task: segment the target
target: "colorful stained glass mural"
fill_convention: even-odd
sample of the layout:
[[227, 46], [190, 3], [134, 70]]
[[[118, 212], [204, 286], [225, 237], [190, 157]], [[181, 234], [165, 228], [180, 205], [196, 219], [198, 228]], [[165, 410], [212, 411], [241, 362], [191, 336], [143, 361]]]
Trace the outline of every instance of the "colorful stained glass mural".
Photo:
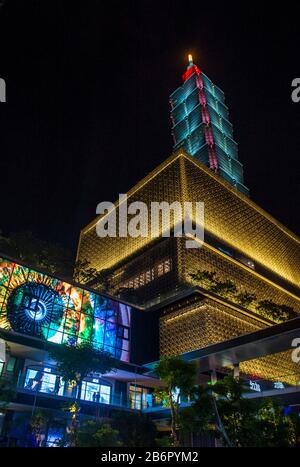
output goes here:
[[32, 336], [58, 344], [65, 343], [73, 346], [79, 343], [90, 342], [96, 349], [108, 351], [115, 357], [123, 361], [129, 362], [129, 335], [131, 312], [130, 307], [117, 301], [96, 293], [31, 269], [4, 258], [0, 258], [0, 328]]

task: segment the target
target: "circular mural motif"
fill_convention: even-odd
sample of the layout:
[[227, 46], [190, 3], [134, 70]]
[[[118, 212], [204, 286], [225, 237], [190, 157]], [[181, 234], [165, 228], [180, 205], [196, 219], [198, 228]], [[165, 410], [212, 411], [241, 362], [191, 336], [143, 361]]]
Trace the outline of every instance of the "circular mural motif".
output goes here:
[[[43, 284], [39, 284], [32, 282], [27, 282], [20, 285], [13, 290], [8, 298], [7, 307], [7, 317], [13, 329], [18, 332], [34, 335], [40, 337], [49, 337], [56, 332], [57, 326], [60, 322], [64, 311], [64, 303], [62, 297], [52, 288]], [[48, 336], [44, 335], [50, 327]], [[50, 330], [52, 325], [53, 331]]]

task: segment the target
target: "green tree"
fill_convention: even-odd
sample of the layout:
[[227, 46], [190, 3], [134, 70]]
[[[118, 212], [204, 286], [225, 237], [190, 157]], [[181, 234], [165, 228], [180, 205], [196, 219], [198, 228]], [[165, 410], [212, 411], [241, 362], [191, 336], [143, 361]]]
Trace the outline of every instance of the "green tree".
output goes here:
[[200, 283], [204, 288], [208, 288], [209, 289], [213, 286], [215, 285], [217, 279], [216, 277], [217, 273], [213, 271], [209, 271], [205, 270], [201, 271], [202, 270], [199, 270], [195, 273], [190, 273], [189, 275], [192, 279], [193, 280]]
[[81, 389], [83, 380], [92, 372], [97, 372], [104, 374], [117, 367], [118, 361], [112, 357], [110, 353], [103, 351], [95, 350], [91, 344], [86, 343], [84, 344], [78, 344], [77, 346], [65, 345], [53, 345], [49, 350], [49, 354], [57, 363], [57, 368], [60, 374], [65, 381], [75, 381], [77, 388], [77, 400], [80, 400]]
[[73, 279], [77, 282], [83, 284], [87, 284], [91, 286], [97, 283], [97, 290], [104, 292], [108, 292], [110, 285], [109, 277], [110, 277], [110, 269], [104, 269], [100, 271], [90, 266], [91, 262], [85, 259], [83, 260], [77, 260], [75, 264], [74, 269]]
[[83, 283], [87, 283], [97, 277], [97, 269], [91, 267], [90, 265], [90, 261], [86, 260], [77, 260], [75, 263], [74, 268], [74, 272], [73, 277], [76, 282]]
[[193, 388], [195, 384], [196, 376], [196, 368], [194, 363], [186, 362], [180, 357], [163, 357], [155, 368], [156, 373], [164, 385], [155, 391], [155, 394], [158, 400], [162, 401], [165, 406], [170, 408], [171, 418], [171, 434], [174, 447], [175, 446], [180, 446], [179, 417], [181, 403], [183, 398], [188, 398], [191, 394]]
[[[47, 441], [49, 432], [51, 425], [55, 425], [55, 427], [65, 427], [65, 420], [62, 418], [57, 416], [53, 410], [49, 409], [45, 409], [39, 408], [30, 419], [30, 426], [32, 433], [35, 437], [38, 446], [46, 446]], [[42, 442], [42, 434], [44, 434], [44, 438]]]
[[238, 293], [235, 297], [235, 301], [236, 299], [237, 303], [246, 308], [248, 308], [252, 303], [256, 301], [256, 295], [252, 293], [245, 291], [246, 292], [242, 292]]
[[289, 446], [294, 444], [295, 440], [295, 428], [290, 418], [285, 416], [283, 408], [279, 403], [263, 398], [248, 399], [243, 396], [247, 390], [244, 384], [241, 380], [227, 376], [213, 385], [212, 389], [216, 403], [219, 416], [224, 428], [224, 433], [216, 423], [217, 429], [222, 436], [226, 445], [238, 447]]
[[148, 447], [155, 446], [155, 439], [157, 435], [157, 431], [155, 426], [151, 419], [147, 414], [127, 412], [121, 411], [123, 412], [115, 412], [112, 417], [112, 427], [119, 431], [119, 435], [123, 445], [127, 447]]
[[54, 244], [43, 240], [37, 239], [31, 231], [21, 231], [7, 236], [0, 235], [0, 251], [5, 254], [17, 260], [27, 263], [32, 266], [53, 274], [60, 274], [68, 278], [72, 278], [73, 264], [73, 258], [70, 251], [57, 244]]
[[259, 424], [258, 430], [261, 435], [258, 439], [258, 444], [260, 440], [262, 446], [269, 447], [287, 447], [294, 446], [296, 443], [297, 420], [290, 416], [285, 415], [284, 408], [280, 403], [281, 402], [271, 399], [261, 399], [258, 412]]
[[286, 305], [281, 305], [276, 303], [271, 300], [262, 300], [258, 302], [256, 307], [257, 311], [263, 316], [269, 319], [279, 323], [295, 318], [297, 315], [293, 309], [293, 308]]
[[193, 389], [190, 396], [191, 406], [181, 409], [179, 416], [179, 427], [181, 434], [188, 435], [192, 433], [204, 435], [215, 434], [215, 425], [214, 423], [215, 415], [210, 386], [205, 387], [201, 385]]
[[200, 283], [202, 287], [203, 287], [217, 294], [224, 296], [232, 295], [237, 292], [237, 288], [233, 281], [229, 280], [222, 281], [218, 279], [216, 271], [199, 270], [195, 273], [189, 273], [190, 277], [195, 281]]
[[[72, 416], [71, 437], [74, 438], [74, 433], [78, 423], [78, 416], [80, 409], [80, 402], [82, 383], [85, 378], [92, 372], [97, 372], [104, 374], [110, 371], [118, 366], [118, 361], [112, 357], [110, 353], [103, 351], [95, 350], [90, 343], [78, 344], [77, 346], [63, 345], [52, 345], [49, 350], [49, 354], [57, 363], [57, 369], [64, 380], [74, 382], [77, 388], [77, 394], [75, 403], [71, 405], [70, 410]], [[75, 442], [73, 438], [71, 443]]]
[[214, 285], [210, 288], [211, 291], [219, 295], [226, 297], [233, 295], [237, 292], [237, 288], [233, 281], [232, 280], [228, 280], [222, 281], [217, 280]]
[[76, 432], [76, 447], [112, 447], [123, 446], [119, 439], [119, 432], [115, 429], [108, 423], [98, 422], [100, 421], [87, 420], [89, 421], [84, 422]]

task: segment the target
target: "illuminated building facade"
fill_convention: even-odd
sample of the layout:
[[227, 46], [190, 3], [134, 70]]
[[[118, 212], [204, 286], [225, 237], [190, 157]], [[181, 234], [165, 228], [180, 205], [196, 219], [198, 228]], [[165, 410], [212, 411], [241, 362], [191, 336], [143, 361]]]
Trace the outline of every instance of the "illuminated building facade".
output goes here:
[[58, 344], [76, 345], [88, 342], [97, 350], [105, 350], [120, 361], [129, 362], [129, 343], [131, 308], [124, 304], [48, 275], [39, 272], [6, 259], [0, 257], [0, 328], [6, 330], [23, 334]]
[[248, 195], [249, 191], [243, 180], [243, 167], [238, 158], [238, 148], [236, 143], [233, 139], [233, 133], [232, 126], [228, 119], [228, 109], [225, 104], [224, 94], [222, 90], [211, 82], [209, 78], [193, 63], [193, 58], [189, 54], [189, 65], [183, 76], [183, 84], [171, 94], [170, 99], [171, 109], [172, 131], [174, 142], [174, 149], [183, 148], [191, 155], [222, 177], [244, 194]]
[[[292, 362], [290, 346], [281, 340], [281, 347], [269, 343], [278, 326], [300, 318], [300, 239], [253, 202], [243, 181], [243, 169], [238, 157], [223, 93], [199, 70], [190, 57], [189, 66], [183, 77], [183, 84], [170, 97], [175, 152], [127, 193], [127, 203], [143, 201], [149, 208], [151, 202], [205, 202], [205, 228], [204, 243], [198, 248], [186, 249], [186, 238], [139, 236], [98, 237], [96, 232], [97, 218], [81, 231], [77, 259], [89, 262], [91, 267], [100, 272], [102, 278], [81, 286], [40, 272], [5, 258], [0, 259], [0, 328], [5, 334], [11, 353], [5, 362], [0, 363], [0, 370], [6, 374], [12, 373], [17, 380], [18, 404], [30, 406], [37, 393], [40, 406], [45, 395], [54, 408], [58, 399], [74, 397], [75, 389], [61, 379], [53, 362], [47, 360], [46, 349], [48, 345], [89, 342], [97, 349], [108, 350], [120, 363], [118, 370], [105, 375], [92, 375], [84, 381], [81, 396], [84, 412], [93, 413], [94, 394], [98, 394], [103, 416], [108, 416], [110, 407], [151, 410], [153, 399], [150, 391], [159, 383], [148, 372], [161, 355], [184, 355], [185, 359], [198, 360], [200, 376], [231, 372], [238, 364], [240, 374], [249, 381], [251, 389], [257, 390], [263, 380], [272, 385], [289, 386], [300, 380], [299, 365]], [[171, 231], [178, 222], [175, 212], [171, 212]], [[209, 353], [216, 359], [207, 363], [202, 357]], [[245, 337], [254, 335], [252, 343], [245, 345]], [[116, 220], [119, 224], [119, 201], [116, 205]], [[224, 359], [214, 357], [226, 353]], [[162, 234], [162, 217], [159, 230]], [[235, 352], [235, 341], [239, 350]]]
[[[245, 196], [199, 161], [187, 154], [180, 149], [128, 192], [128, 202], [142, 201], [149, 205], [151, 201], [205, 201], [205, 235], [204, 244], [201, 248], [189, 249], [185, 248], [185, 238], [102, 238], [96, 236], [95, 221], [82, 230], [77, 257], [90, 261], [92, 267], [105, 270], [109, 276], [110, 293], [128, 300], [145, 310], [145, 317], [150, 313], [159, 321], [160, 335], [160, 355], [182, 354], [274, 325], [278, 321], [259, 310], [259, 304], [265, 300], [269, 300], [292, 311], [287, 319], [298, 316], [300, 312], [299, 284], [300, 265], [299, 240], [296, 236]], [[277, 367], [271, 357], [240, 364], [246, 375], [254, 374], [258, 377], [265, 378], [294, 373], [298, 369], [291, 361], [290, 354], [278, 355]], [[215, 272], [220, 281], [232, 281], [236, 288], [236, 292], [225, 294], [212, 292], [207, 284], [194, 281], [190, 275], [199, 271]], [[252, 303], [242, 306], [238, 299], [239, 294], [252, 293], [255, 297]], [[181, 319], [173, 319], [179, 314]]]
[[117, 368], [104, 375], [94, 372], [84, 379], [80, 394], [82, 415], [91, 417], [100, 416], [109, 417], [112, 412], [118, 410], [141, 410], [152, 405], [151, 387], [153, 380], [145, 375], [146, 369], [131, 362], [137, 350], [130, 347], [131, 339], [138, 341], [137, 332], [138, 311], [125, 303], [94, 291], [78, 284], [36, 270], [6, 257], [0, 257], [0, 382], [4, 381], [15, 388], [16, 393], [12, 400], [5, 408], [5, 412], [0, 411], [0, 446], [3, 432], [10, 438], [10, 445], [30, 446], [30, 440], [25, 433], [31, 433], [27, 425], [34, 407], [55, 411], [65, 420], [57, 422], [54, 418], [45, 442], [47, 446], [56, 446], [62, 437], [69, 422], [68, 412], [61, 412], [62, 403], [66, 406], [72, 403], [78, 395], [78, 388], [70, 381], [65, 381], [59, 373], [56, 362], [52, 360], [48, 353], [54, 345], [64, 345], [75, 346], [86, 343], [90, 345], [96, 350], [109, 352], [117, 361]]

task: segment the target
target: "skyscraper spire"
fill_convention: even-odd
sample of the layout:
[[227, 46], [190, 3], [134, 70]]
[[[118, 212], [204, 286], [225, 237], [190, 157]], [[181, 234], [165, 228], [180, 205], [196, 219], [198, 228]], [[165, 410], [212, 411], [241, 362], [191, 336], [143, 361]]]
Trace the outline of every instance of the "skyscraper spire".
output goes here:
[[192, 67], [194, 64], [193, 63], [193, 59], [192, 54], [188, 54], [188, 59], [189, 63], [188, 68]]
[[188, 64], [187, 69], [183, 75], [183, 85], [170, 95], [172, 127], [172, 133], [174, 140], [174, 150], [182, 147], [191, 155], [207, 166], [214, 172], [226, 180], [237, 189], [248, 196], [249, 192], [243, 181], [243, 167], [238, 158], [238, 149], [233, 137], [232, 125], [229, 121], [228, 110], [225, 104], [224, 92], [212, 83], [210, 79], [194, 64], [192, 54], [188, 54]]

